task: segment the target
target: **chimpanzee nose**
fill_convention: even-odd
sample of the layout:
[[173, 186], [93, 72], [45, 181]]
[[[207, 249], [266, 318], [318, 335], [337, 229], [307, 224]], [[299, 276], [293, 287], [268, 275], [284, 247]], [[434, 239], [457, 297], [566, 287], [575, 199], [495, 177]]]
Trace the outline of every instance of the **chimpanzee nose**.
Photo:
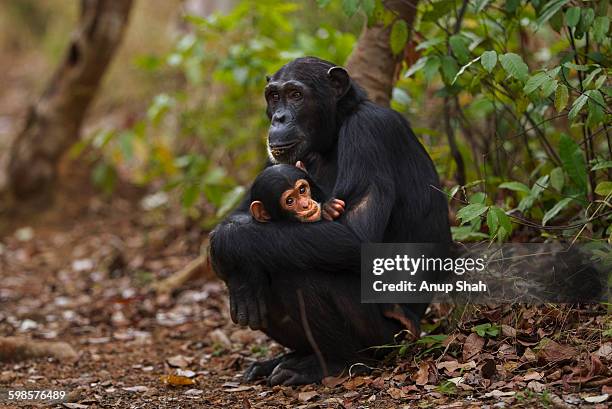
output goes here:
[[283, 112], [278, 112], [274, 114], [272, 118], [272, 125], [281, 124], [282, 124], [285, 122], [286, 118], [286, 114]]
[[305, 198], [301, 198], [303, 199], [300, 199], [300, 206], [304, 209], [308, 209], [310, 203], [308, 202], [310, 201]]

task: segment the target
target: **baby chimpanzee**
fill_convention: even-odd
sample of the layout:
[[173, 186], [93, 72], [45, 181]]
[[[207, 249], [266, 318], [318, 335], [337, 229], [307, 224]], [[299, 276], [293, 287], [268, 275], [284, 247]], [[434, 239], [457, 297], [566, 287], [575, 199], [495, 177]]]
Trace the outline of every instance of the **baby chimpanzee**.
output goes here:
[[251, 189], [251, 201], [250, 210], [252, 215], [257, 221], [262, 222], [286, 220], [304, 222], [314, 222], [319, 221], [323, 218], [331, 221], [337, 219], [344, 211], [345, 204], [342, 200], [336, 199], [326, 200], [326, 196], [305, 171], [302, 164], [298, 162], [299, 167], [283, 164], [268, 167], [257, 176]]

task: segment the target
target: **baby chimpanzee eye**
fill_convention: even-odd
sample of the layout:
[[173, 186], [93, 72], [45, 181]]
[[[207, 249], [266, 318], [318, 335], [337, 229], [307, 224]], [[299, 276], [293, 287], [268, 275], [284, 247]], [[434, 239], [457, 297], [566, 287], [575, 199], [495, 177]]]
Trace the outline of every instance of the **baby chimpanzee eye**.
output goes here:
[[299, 193], [302, 194], [303, 194], [306, 192], [306, 188], [305, 185], [301, 185], [299, 189]]
[[294, 202], [294, 199], [290, 197], [289, 196], [286, 200], [286, 204], [289, 206], [292, 206]]

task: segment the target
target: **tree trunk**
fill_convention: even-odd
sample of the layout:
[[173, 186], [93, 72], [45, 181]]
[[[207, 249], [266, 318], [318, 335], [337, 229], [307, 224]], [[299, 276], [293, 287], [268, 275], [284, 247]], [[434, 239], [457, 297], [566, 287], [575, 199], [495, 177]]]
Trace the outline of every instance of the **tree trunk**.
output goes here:
[[15, 140], [11, 149], [8, 172], [10, 188], [17, 199], [27, 199], [44, 197], [50, 193], [56, 177], [59, 159], [72, 144], [78, 140], [80, 128], [87, 110], [93, 99], [103, 76], [119, 44], [128, 21], [133, 0], [81, 0], [81, 11], [78, 24], [74, 32], [65, 57], [53, 76], [39, 101], [30, 108], [24, 127]]
[[[391, 24], [386, 27], [381, 23], [377, 23], [370, 27], [365, 26], [356, 46], [347, 63], [346, 67], [353, 79], [366, 90], [370, 99], [380, 105], [389, 107], [391, 98], [392, 90], [401, 70], [401, 64], [404, 58], [404, 53], [393, 55], [390, 45]], [[397, 13], [398, 17], [406, 21], [411, 30], [417, 11], [418, 0], [387, 0], [382, 3], [390, 10]]]

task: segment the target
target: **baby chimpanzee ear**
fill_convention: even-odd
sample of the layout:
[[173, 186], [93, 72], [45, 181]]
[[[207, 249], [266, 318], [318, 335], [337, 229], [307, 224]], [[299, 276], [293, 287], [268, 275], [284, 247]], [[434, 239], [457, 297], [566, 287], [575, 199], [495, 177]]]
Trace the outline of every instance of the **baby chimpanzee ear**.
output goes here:
[[346, 69], [342, 67], [338, 66], [334, 66], [328, 70], [327, 74], [335, 90], [336, 94], [336, 98], [339, 100], [347, 93], [350, 87], [350, 77]]
[[250, 211], [254, 219], [260, 222], [264, 223], [270, 221], [271, 218], [269, 214], [265, 209], [264, 204], [260, 201], [253, 201], [250, 206]]

